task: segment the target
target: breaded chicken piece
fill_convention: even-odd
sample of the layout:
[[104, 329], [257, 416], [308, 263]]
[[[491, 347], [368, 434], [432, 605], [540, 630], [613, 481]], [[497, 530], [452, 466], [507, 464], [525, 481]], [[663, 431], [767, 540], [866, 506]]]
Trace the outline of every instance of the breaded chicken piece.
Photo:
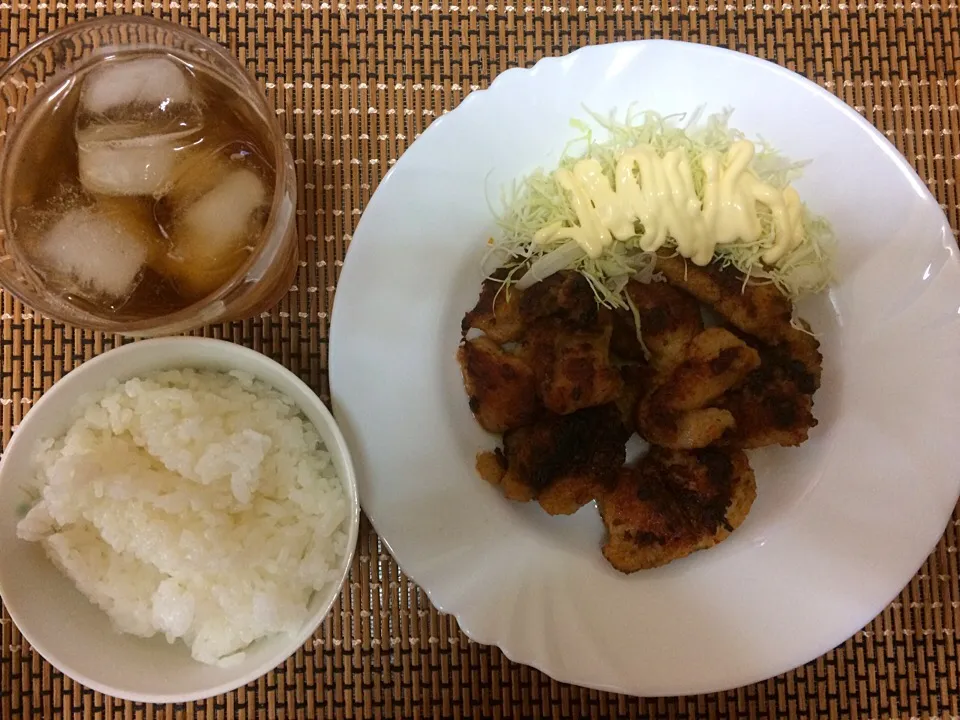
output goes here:
[[779, 350], [767, 350], [762, 353], [760, 367], [745, 378], [743, 383], [725, 396], [719, 404], [733, 415], [736, 426], [721, 441], [728, 446], [751, 449], [772, 445], [797, 446], [806, 441], [809, 431], [819, 423], [812, 413], [813, 402], [812, 396], [816, 388], [815, 378], [811, 377], [802, 362], [790, 358]]
[[614, 310], [611, 315], [612, 327], [611, 342], [610, 346], [611, 354], [617, 361], [647, 363], [647, 355], [640, 340], [635, 320], [632, 313], [628, 310]]
[[523, 332], [523, 323], [519, 310], [522, 292], [514, 287], [507, 287], [498, 279], [488, 279], [483, 282], [478, 301], [474, 308], [466, 313], [461, 324], [462, 335], [466, 336], [470, 329], [478, 329], [495, 342], [501, 344], [517, 340]]
[[621, 391], [623, 384], [620, 374], [613, 365], [610, 356], [610, 341], [612, 330], [609, 311], [605, 309], [596, 316], [593, 328], [571, 329], [563, 321], [546, 319], [529, 326], [523, 340], [521, 354], [536, 374], [539, 393], [545, 407], [556, 414], [567, 414], [580, 409], [601, 405], [614, 401]]
[[688, 343], [680, 361], [664, 376], [658, 387], [651, 395], [649, 403], [672, 411], [685, 411], [703, 408], [733, 387], [760, 365], [760, 354], [732, 333], [720, 327], [714, 327], [702, 331]]
[[571, 514], [593, 499], [598, 492], [611, 485], [625, 460], [625, 445], [628, 433], [614, 404], [588, 408], [568, 415], [546, 414], [535, 423], [504, 433], [504, 450], [480, 455], [477, 467], [482, 477], [500, 488], [509, 499], [520, 501], [536, 499], [548, 514]]
[[689, 453], [653, 447], [637, 468], [622, 468], [614, 489], [598, 494], [597, 503], [608, 535], [601, 552], [613, 567], [625, 573], [662, 566], [697, 551], [711, 547], [726, 539], [745, 519], [756, 496], [755, 478], [745, 453], [738, 451], [725, 451], [712, 448]]
[[792, 357], [802, 362], [819, 387], [821, 374], [822, 358], [816, 338], [791, 324], [793, 310], [790, 300], [771, 283], [743, 282], [742, 274], [731, 268], [724, 268], [715, 262], [703, 267], [687, 262], [681, 257], [660, 253], [657, 260], [657, 268], [671, 284], [683, 290], [713, 309], [734, 327], [768, 345], [785, 347]]
[[679, 256], [668, 256], [661, 252], [657, 260], [656, 270], [664, 275], [670, 284], [685, 291], [713, 309], [738, 329], [769, 344], [776, 344], [783, 338], [784, 328], [789, 328], [792, 315], [791, 302], [771, 283], [744, 282], [741, 274], [731, 269], [724, 269], [715, 262], [705, 266], [699, 266]]
[[699, 306], [696, 300], [666, 283], [661, 282], [643, 283], [631, 280], [626, 287], [626, 291], [638, 311], [642, 341], [650, 354], [650, 361], [655, 368], [662, 370], [672, 367], [683, 355], [687, 344], [704, 328]]
[[821, 383], [822, 367], [822, 355], [819, 348], [819, 342], [810, 332], [810, 325], [801, 319], [797, 320], [807, 332], [791, 327], [789, 332], [785, 333], [777, 348], [781, 352], [788, 354], [792, 359], [800, 363], [811, 384], [810, 394], [819, 389]]
[[610, 329], [608, 325], [597, 332], [574, 331], [557, 333], [554, 345], [554, 358], [552, 372], [541, 380], [540, 389], [544, 405], [553, 412], [564, 414], [584, 408], [605, 404], [616, 399], [623, 386], [621, 375], [612, 364], [609, 357]]
[[531, 422], [538, 416], [542, 408], [537, 392], [537, 380], [534, 371], [519, 357], [507, 352], [487, 337], [480, 337], [462, 342], [457, 354], [471, 410], [482, 427], [490, 432], [499, 433]]
[[498, 487], [506, 498], [518, 502], [527, 502], [535, 498], [535, 491], [532, 486], [524, 483], [517, 473], [507, 473], [507, 460], [502, 450], [498, 448], [494, 451], [481, 452], [477, 455], [475, 467], [480, 477], [492, 485]]
[[636, 411], [637, 433], [649, 443], [667, 448], [681, 450], [692, 450], [707, 447], [717, 442], [736, 426], [736, 420], [729, 410], [712, 407], [678, 412], [666, 410], [640, 401]]
[[561, 321], [567, 329], [591, 328], [597, 320], [599, 308], [594, 292], [585, 277], [576, 271], [561, 271], [531, 286], [524, 291], [519, 303], [519, 313], [524, 322], [531, 323], [547, 319]]
[[771, 284], [743, 284], [742, 276], [734, 270], [722, 268], [715, 263], [703, 268], [686, 262], [682, 258], [660, 256], [656, 266], [670, 281], [712, 307], [738, 331], [760, 341], [761, 365], [717, 404], [734, 417], [735, 425], [724, 436], [722, 443], [741, 448], [755, 448], [771, 445], [797, 446], [806, 440], [810, 429], [818, 423], [812, 414], [813, 396], [821, 383], [822, 361], [818, 340], [809, 332], [809, 326], [802, 322], [803, 330], [791, 325], [792, 308], [788, 299]]
[[735, 416], [728, 410], [710, 406], [731, 388], [736, 386], [760, 364], [759, 354], [735, 335], [720, 327], [705, 329], [689, 342], [681, 358], [671, 371], [659, 374], [651, 390], [642, 397], [637, 405], [636, 424], [638, 433], [650, 443], [673, 449], [691, 449], [702, 448], [717, 442], [736, 425]]
[[522, 341], [522, 355], [537, 375], [539, 392], [545, 407], [558, 414], [567, 414], [583, 408], [600, 405], [613, 401], [620, 392], [622, 382], [610, 359], [610, 343], [612, 332], [612, 316], [609, 310], [599, 307], [589, 283], [581, 274], [571, 271], [561, 271], [525, 290], [520, 302], [520, 313], [526, 328]]
[[649, 366], [643, 363], [633, 363], [620, 366], [620, 372], [623, 383], [622, 389], [615, 401], [625, 425], [632, 429], [634, 428], [638, 402], [648, 391], [653, 381], [653, 371]]

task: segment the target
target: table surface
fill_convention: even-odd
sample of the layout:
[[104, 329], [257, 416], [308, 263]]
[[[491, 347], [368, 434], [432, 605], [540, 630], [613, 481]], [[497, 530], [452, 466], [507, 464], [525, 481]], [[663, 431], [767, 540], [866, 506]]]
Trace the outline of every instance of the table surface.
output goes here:
[[[299, 190], [297, 222], [303, 256], [296, 284], [277, 309], [247, 321], [203, 329], [203, 334], [251, 346], [291, 368], [328, 401], [327, 368], [328, 317], [351, 234], [379, 179], [431, 120], [457, 106], [468, 93], [486, 87], [500, 72], [587, 45], [629, 39], [666, 37], [729, 47], [786, 65], [836, 94], [884, 132], [916, 168], [958, 228], [957, 169], [960, 165], [960, 115], [957, 68], [960, 40], [957, 3], [856, 2], [844, 3], [585, 2], [581, 3], [373, 2], [107, 1], [65, 2], [0, 2], [0, 54], [7, 58], [40, 36], [64, 24], [106, 13], [143, 13], [189, 25], [225, 45], [258, 78], [284, 126], [296, 163]], [[195, 704], [156, 706], [128, 703], [95, 693], [63, 677], [27, 645], [4, 610], [0, 648], [0, 717], [211, 720], [215, 718], [654, 717], [677, 718], [788, 717], [807, 718], [960, 717], [957, 629], [960, 624], [960, 575], [957, 568], [959, 507], [942, 541], [903, 593], [871, 624], [835, 650], [804, 667], [762, 683], [718, 694], [683, 698], [637, 699], [561, 684], [463, 636], [453, 618], [439, 613], [399, 569], [365, 519], [349, 582], [316, 636], [280, 667], [238, 691]], [[4, 445], [31, 404], [64, 373], [118, 343], [119, 339], [52, 323], [3, 294], [0, 321], [0, 412]]]

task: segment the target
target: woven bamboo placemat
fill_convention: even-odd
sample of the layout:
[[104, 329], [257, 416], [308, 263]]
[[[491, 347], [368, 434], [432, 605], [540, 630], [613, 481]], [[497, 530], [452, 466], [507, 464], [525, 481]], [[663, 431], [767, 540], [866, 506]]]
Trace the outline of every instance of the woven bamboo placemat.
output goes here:
[[[747, 4], [617, 2], [500, 4], [463, 3], [197, 2], [193, 0], [0, 3], [0, 56], [7, 57], [59, 25], [108, 12], [147, 13], [194, 27], [227, 46], [260, 79], [284, 126], [296, 160], [300, 190], [298, 220], [303, 255], [297, 284], [277, 309], [258, 318], [203, 331], [254, 348], [284, 363], [327, 399], [327, 329], [340, 266], [358, 218], [383, 173], [430, 122], [505, 70], [586, 45], [625, 39], [664, 37], [725, 46], [785, 64], [835, 93], [882, 130], [908, 158], [946, 209], [953, 227], [959, 226], [956, 172], [960, 164], [960, 108], [957, 103], [960, 26], [957, 3]], [[237, 692], [196, 704], [152, 706], [122, 702], [88, 690], [57, 673], [24, 641], [4, 611], [0, 652], [0, 717], [216, 720], [229, 718], [640, 717], [698, 718], [775, 717], [815, 718], [960, 717], [960, 676], [956, 635], [960, 619], [960, 576], [957, 558], [959, 510], [941, 543], [899, 598], [862, 632], [816, 662], [764, 683], [710, 696], [641, 700], [562, 685], [533, 670], [508, 661], [498, 650], [471, 643], [401, 572], [366, 522], [348, 585], [316, 636], [282, 666]], [[73, 367], [116, 344], [116, 339], [51, 323], [4, 295], [0, 323], [0, 412], [3, 443], [43, 391]]]

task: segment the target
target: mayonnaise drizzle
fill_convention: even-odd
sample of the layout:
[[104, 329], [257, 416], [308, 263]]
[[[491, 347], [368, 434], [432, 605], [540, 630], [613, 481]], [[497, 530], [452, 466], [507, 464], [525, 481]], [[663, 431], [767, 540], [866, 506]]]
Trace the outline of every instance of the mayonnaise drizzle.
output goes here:
[[616, 163], [614, 188], [603, 173], [600, 163], [591, 157], [581, 160], [570, 169], [557, 169], [554, 177], [568, 195], [579, 224], [570, 226], [554, 223], [535, 232], [534, 241], [541, 244], [561, 240], [574, 240], [590, 258], [597, 258], [615, 241], [624, 241], [637, 235], [637, 221], [644, 227], [639, 246], [646, 251], [656, 251], [671, 237], [680, 254], [701, 266], [710, 263], [717, 246], [740, 240], [748, 243], [757, 242], [763, 232], [756, 204], [763, 204], [770, 209], [773, 220], [773, 238], [760, 257], [765, 264], [774, 265], [803, 241], [802, 207], [798, 193], [790, 186], [782, 190], [760, 180], [749, 167], [755, 152], [753, 142], [741, 140], [733, 143], [724, 156], [714, 151], [704, 152], [700, 161], [706, 177], [702, 199], [696, 192], [689, 156], [683, 149], [673, 149], [660, 156], [652, 146], [637, 146], [624, 151]]

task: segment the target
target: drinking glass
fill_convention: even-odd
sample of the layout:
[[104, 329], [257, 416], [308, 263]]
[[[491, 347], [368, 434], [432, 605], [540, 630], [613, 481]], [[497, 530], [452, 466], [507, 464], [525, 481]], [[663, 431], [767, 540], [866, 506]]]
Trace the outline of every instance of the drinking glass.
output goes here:
[[[223, 47], [193, 31], [174, 24], [148, 17], [112, 16], [70, 24], [38, 40], [9, 61], [0, 74], [0, 285], [27, 305], [53, 319], [78, 326], [130, 336], [150, 336], [178, 333], [206, 324], [248, 318], [275, 305], [289, 289], [297, 270], [298, 254], [295, 221], [296, 188], [294, 163], [280, 126], [259, 85]], [[107, 56], [136, 57], [138, 53], [152, 53], [165, 52], [218, 78], [244, 99], [264, 126], [276, 180], [267, 219], [255, 248], [238, 271], [211, 294], [180, 310], [141, 319], [119, 318], [78, 306], [50, 288], [20, 250], [12, 220], [16, 183], [11, 150], [15, 147], [18, 130], [33, 125], [29, 121], [32, 112], [41, 112], [44, 89], [58, 86], [80, 70]]]

